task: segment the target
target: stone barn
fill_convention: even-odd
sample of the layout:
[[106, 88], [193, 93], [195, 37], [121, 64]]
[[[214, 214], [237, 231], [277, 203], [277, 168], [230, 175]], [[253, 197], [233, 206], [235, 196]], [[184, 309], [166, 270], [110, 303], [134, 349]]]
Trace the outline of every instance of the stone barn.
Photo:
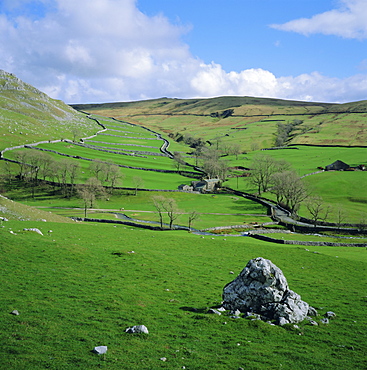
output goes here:
[[350, 166], [344, 162], [339, 160], [338, 160], [327, 166], [325, 168], [326, 171], [332, 171], [330, 170], [339, 171], [344, 171], [350, 168]]

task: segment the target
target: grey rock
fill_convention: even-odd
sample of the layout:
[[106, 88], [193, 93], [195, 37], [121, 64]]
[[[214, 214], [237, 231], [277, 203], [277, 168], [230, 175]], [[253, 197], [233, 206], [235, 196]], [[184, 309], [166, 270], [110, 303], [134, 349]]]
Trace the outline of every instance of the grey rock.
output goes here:
[[159, 359], [164, 362], [168, 360], [167, 359], [166, 357], [163, 357]]
[[94, 347], [93, 352], [99, 355], [104, 354], [107, 352], [107, 346], [96, 346], [98, 347]]
[[255, 320], [261, 320], [261, 315], [251, 312], [247, 312], [246, 314], [245, 312], [245, 317], [246, 319]]
[[278, 325], [281, 325], [282, 326], [289, 323], [290, 322], [283, 317], [280, 317], [278, 320]]
[[215, 309], [211, 308], [208, 310], [209, 315], [210, 314], [214, 314], [221, 315], [221, 312]]
[[13, 315], [19, 315], [19, 314], [18, 310], [14, 310], [10, 313]]
[[30, 231], [35, 232], [43, 236], [43, 233], [37, 228], [24, 228], [23, 231]]
[[309, 316], [313, 316], [313, 317], [318, 315], [318, 313], [316, 309], [314, 307], [310, 306], [309, 307], [307, 315]]
[[125, 332], [130, 333], [143, 333], [147, 334], [149, 333], [147, 327], [144, 325], [137, 325], [126, 329]]
[[332, 318], [336, 316], [337, 315], [333, 312], [331, 311], [327, 311], [329, 312], [326, 312], [324, 316], [327, 318]]
[[309, 319], [309, 324], [313, 326], [318, 326], [318, 323], [315, 321], [311, 319], [310, 321]]
[[233, 311], [232, 310], [230, 314], [236, 316], [240, 316], [241, 315], [241, 311], [237, 309]]
[[321, 323], [324, 324], [329, 324], [329, 319], [327, 318], [323, 318], [322, 320], [321, 318]]
[[261, 315], [266, 320], [274, 320], [283, 326], [286, 323], [297, 323], [305, 319], [309, 309], [309, 305], [301, 299], [300, 295], [289, 289], [287, 281], [281, 270], [269, 260], [259, 257], [249, 261], [247, 265], [235, 279], [224, 287], [223, 292], [223, 307], [233, 312], [237, 310], [241, 312], [245, 312], [249, 311]]

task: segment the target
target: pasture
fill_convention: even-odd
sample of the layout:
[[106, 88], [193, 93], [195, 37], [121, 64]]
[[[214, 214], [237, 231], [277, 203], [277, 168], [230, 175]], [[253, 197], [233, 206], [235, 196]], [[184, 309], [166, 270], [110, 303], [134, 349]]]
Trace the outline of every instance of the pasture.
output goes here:
[[[175, 200], [179, 216], [175, 224], [188, 227], [188, 214], [195, 210], [198, 214], [198, 218], [192, 226], [199, 229], [222, 226], [259, 224], [271, 221], [264, 206], [246, 199], [226, 194], [194, 194], [178, 192], [170, 192], [138, 191], [136, 197], [133, 190], [115, 190], [113, 194], [108, 195], [108, 199], [98, 199], [93, 209], [87, 211], [87, 218], [118, 219], [115, 215], [124, 214], [136, 220], [159, 222], [159, 218], [153, 201], [153, 197], [162, 195]], [[74, 197], [67, 199], [61, 197], [50, 188], [37, 191], [34, 198], [30, 197], [29, 189], [23, 188], [7, 193], [11, 198], [28, 206], [66, 217], [84, 217], [84, 211], [81, 199]], [[167, 215], [164, 215], [164, 223], [169, 222]]]
[[[0, 334], [2, 345], [1, 365], [8, 369], [73, 369], [77, 368], [140, 369], [236, 369], [240, 367], [255, 369], [342, 369], [347, 368], [362, 369], [366, 368], [366, 325], [365, 310], [367, 290], [365, 282], [366, 248], [354, 248], [316, 247], [307, 251], [302, 247], [274, 245], [246, 238], [201, 237], [184, 232], [157, 232], [112, 225], [74, 223], [67, 226], [59, 223], [9, 221], [0, 229], [2, 253], [0, 275], [3, 282], [3, 297], [1, 301]], [[239, 273], [250, 259], [260, 256], [270, 259], [283, 271], [291, 288], [322, 314], [331, 309], [337, 316], [327, 325], [312, 326], [304, 322], [298, 328], [271, 326], [267, 323], [207, 314], [208, 308], [220, 305], [222, 288]], [[149, 335], [133, 335], [125, 333], [125, 329], [138, 324], [147, 325]], [[107, 354], [99, 356], [91, 352], [98, 345], [108, 345]], [[21, 230], [26, 227], [39, 227], [45, 236]], [[19, 311], [19, 317], [9, 314], [15, 309]]]

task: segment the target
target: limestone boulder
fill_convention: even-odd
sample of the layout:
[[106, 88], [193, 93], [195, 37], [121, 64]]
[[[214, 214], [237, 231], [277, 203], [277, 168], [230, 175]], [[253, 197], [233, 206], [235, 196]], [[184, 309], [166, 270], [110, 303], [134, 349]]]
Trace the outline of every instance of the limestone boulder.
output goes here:
[[149, 332], [146, 326], [144, 325], [135, 325], [135, 326], [127, 328], [125, 331], [125, 332], [130, 333], [140, 333], [149, 334]]
[[281, 325], [288, 323], [296, 323], [304, 320], [308, 313], [309, 306], [306, 302], [302, 301], [300, 296], [289, 288], [287, 281], [282, 271], [269, 260], [259, 257], [249, 261], [245, 268], [242, 271], [234, 280], [226, 285], [223, 290], [223, 308], [233, 311], [238, 310], [244, 313], [248, 312], [252, 312], [260, 315], [265, 321], [272, 320]]

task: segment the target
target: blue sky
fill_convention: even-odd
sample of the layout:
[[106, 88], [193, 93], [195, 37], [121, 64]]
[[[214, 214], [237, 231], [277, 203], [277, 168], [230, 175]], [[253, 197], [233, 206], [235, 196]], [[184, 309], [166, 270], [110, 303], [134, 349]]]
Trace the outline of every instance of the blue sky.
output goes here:
[[13, 73], [55, 98], [74, 103], [138, 100], [165, 96], [184, 98], [229, 95], [246, 95], [312, 101], [343, 102], [367, 99], [367, 0], [359, 0], [179, 0], [1, 0], [0, 5], [0, 68]]

